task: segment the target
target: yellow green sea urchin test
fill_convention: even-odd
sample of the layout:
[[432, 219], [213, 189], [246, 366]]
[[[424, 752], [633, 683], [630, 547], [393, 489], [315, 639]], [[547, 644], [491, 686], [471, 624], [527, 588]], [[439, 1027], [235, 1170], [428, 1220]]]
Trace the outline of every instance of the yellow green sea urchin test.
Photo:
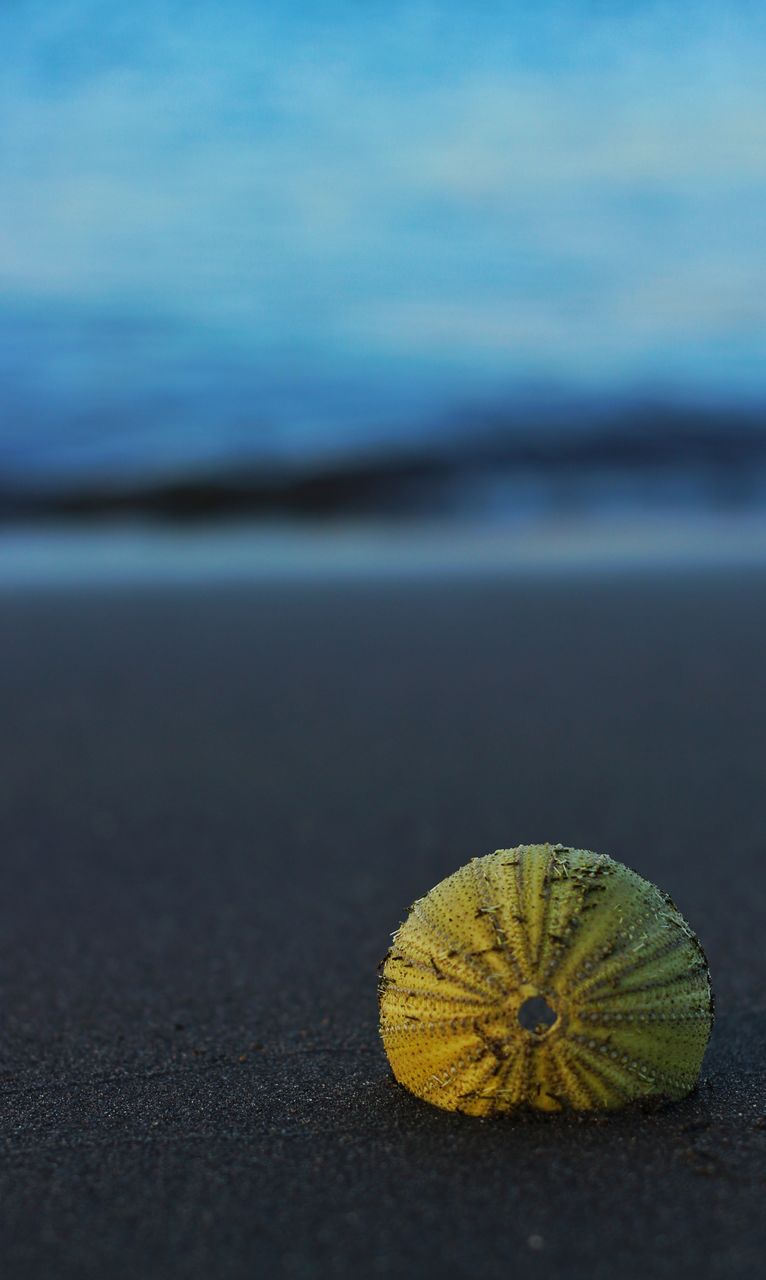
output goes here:
[[557, 844], [524, 845], [471, 860], [413, 904], [383, 963], [379, 987], [381, 1035], [395, 1078], [412, 1093], [443, 1109], [485, 1117], [525, 1106], [545, 1111], [615, 1109], [640, 1099], [681, 1099], [695, 1087], [713, 1021], [710, 974], [700, 943], [669, 897], [633, 871], [606, 856]]

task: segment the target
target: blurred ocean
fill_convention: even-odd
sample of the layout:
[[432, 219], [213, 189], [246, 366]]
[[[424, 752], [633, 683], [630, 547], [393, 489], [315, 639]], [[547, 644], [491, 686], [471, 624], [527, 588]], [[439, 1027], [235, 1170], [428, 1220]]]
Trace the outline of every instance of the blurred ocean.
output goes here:
[[514, 527], [552, 522], [751, 517], [766, 508], [766, 80], [766, 9], [749, 1], [599, 6], [586, 0], [434, 5], [420, 1], [359, 4], [148, 3], [118, 9], [102, 0], [26, 1], [0, 9], [0, 149], [4, 191], [0, 211], [0, 521], [9, 524], [57, 519], [448, 520]]
[[342, 353], [323, 364], [301, 353], [237, 354], [237, 342], [204, 327], [97, 314], [76, 316], [56, 307], [6, 311], [0, 325], [0, 379], [4, 410], [0, 431], [0, 520], [138, 515], [158, 519], [241, 517], [459, 518], [482, 523], [516, 524], [544, 519], [766, 511], [766, 413], [756, 398], [605, 390], [482, 376], [421, 362], [411, 369], [368, 359], [348, 368]]

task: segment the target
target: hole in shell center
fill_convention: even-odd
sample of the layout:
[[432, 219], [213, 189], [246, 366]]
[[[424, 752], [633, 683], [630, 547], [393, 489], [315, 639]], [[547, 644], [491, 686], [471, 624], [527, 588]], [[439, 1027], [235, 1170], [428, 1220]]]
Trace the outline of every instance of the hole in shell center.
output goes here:
[[534, 996], [528, 998], [521, 1004], [517, 1015], [519, 1024], [526, 1030], [535, 1035], [543, 1037], [557, 1021], [558, 1015], [543, 996]]

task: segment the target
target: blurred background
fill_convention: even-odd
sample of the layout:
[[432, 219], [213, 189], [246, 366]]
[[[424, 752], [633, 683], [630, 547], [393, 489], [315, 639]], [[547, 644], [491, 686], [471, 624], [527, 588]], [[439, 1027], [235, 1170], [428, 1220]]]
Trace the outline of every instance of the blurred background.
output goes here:
[[0, 10], [2, 198], [0, 209], [0, 515], [5, 576], [61, 571], [66, 557], [178, 558], [241, 567], [300, 564], [317, 555], [337, 564], [373, 545], [403, 569], [411, 556], [521, 557], [766, 555], [766, 81], [766, 11], [756, 2], [644, 4], [551, 0], [535, 3], [326, 3], [175, 3], [21, 0]]

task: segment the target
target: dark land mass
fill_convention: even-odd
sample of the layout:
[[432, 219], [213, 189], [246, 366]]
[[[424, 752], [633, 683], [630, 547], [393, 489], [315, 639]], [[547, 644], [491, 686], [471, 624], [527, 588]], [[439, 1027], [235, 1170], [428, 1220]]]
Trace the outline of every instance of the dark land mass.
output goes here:
[[659, 408], [623, 413], [616, 422], [600, 422], [592, 427], [549, 424], [534, 430], [498, 415], [477, 417], [470, 427], [452, 428], [417, 445], [288, 465], [262, 464], [259, 468], [246, 461], [198, 472], [121, 480], [115, 476], [56, 478], [55, 482], [22, 485], [0, 475], [0, 519], [16, 521], [66, 517], [82, 519], [136, 514], [160, 520], [189, 520], [225, 516], [280, 516], [316, 518], [322, 516], [448, 514], [459, 508], [466, 489], [476, 483], [535, 479], [552, 486], [557, 500], [580, 478], [620, 472], [635, 482], [675, 474], [696, 474], [714, 502], [747, 502], [755, 473], [766, 471], [766, 423], [763, 415]]
[[[0, 1252], [4, 1280], [399, 1276], [726, 1280], [762, 1274], [766, 1255], [766, 988], [765, 978], [766, 574], [753, 571], [457, 582], [30, 591], [0, 595], [0, 751], [2, 892], [0, 896]], [[705, 944], [717, 993], [717, 1019], [699, 1090], [684, 1102], [650, 1114], [481, 1121], [432, 1110], [393, 1084], [376, 1033], [376, 965], [410, 902], [468, 858], [504, 845], [548, 839], [609, 852], [656, 881], [674, 897]]]

